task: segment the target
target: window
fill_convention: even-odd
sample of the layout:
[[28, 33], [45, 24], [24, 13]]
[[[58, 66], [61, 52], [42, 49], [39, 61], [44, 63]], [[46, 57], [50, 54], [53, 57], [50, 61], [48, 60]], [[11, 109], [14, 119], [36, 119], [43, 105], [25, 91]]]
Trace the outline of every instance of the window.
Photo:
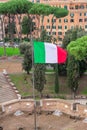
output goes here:
[[40, 3], [40, 0], [36, 0], [37, 3]]
[[66, 9], [68, 9], [66, 4], [64, 7]]
[[48, 35], [51, 35], [51, 32], [47, 32]]
[[50, 29], [50, 26], [48, 25], [45, 27], [48, 29]]
[[74, 26], [71, 26], [71, 29], [74, 29]]
[[69, 6], [71, 7], [69, 8], [73, 10], [75, 8], [73, 6]]
[[56, 29], [56, 26], [52, 26], [52, 29]]
[[64, 19], [64, 22], [68, 22], [68, 19]]
[[52, 32], [52, 35], [56, 35], [56, 32]]
[[84, 9], [84, 5], [80, 5], [80, 9]]
[[41, 29], [44, 29], [44, 26], [41, 26]]
[[83, 19], [79, 19], [79, 22], [83, 22]]
[[37, 23], [33, 22], [33, 25], [36, 26], [36, 24]]
[[70, 22], [74, 22], [74, 19], [70, 19]]
[[70, 13], [70, 16], [73, 17], [74, 17], [74, 13]]
[[87, 22], [87, 18], [86, 19], [85, 17], [84, 22]]
[[66, 29], [67, 29], [67, 26], [63, 27]]
[[52, 19], [52, 22], [56, 22], [56, 19]]
[[80, 13], [80, 16], [82, 16], [82, 13]]
[[87, 12], [86, 13], [85, 11], [84, 16], [87, 16]]
[[59, 23], [61, 23], [61, 19], [59, 19]]
[[58, 32], [58, 35], [62, 35], [62, 32]]
[[48, 18], [47, 20], [48, 24], [50, 21]]
[[78, 9], [79, 8], [77, 4], [75, 7], [75, 9]]
[[58, 40], [61, 41], [62, 41], [62, 38], [58, 37]]
[[58, 26], [58, 29], [62, 29], [62, 26]]
[[85, 29], [87, 29], [87, 25], [85, 25]]

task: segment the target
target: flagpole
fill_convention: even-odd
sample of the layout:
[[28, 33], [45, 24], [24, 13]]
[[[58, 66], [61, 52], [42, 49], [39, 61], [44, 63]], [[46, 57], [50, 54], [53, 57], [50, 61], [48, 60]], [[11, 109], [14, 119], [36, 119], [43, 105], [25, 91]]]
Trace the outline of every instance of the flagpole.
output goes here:
[[34, 77], [34, 69], [35, 71], [34, 64], [34, 55], [33, 44], [33, 40], [31, 35], [31, 39], [32, 49], [32, 81], [33, 89], [33, 93], [34, 105], [34, 130], [37, 130], [36, 115], [36, 105], [35, 94], [35, 90]]
[[[35, 71], [34, 64], [34, 54], [33, 43], [32, 30], [32, 26], [34, 25], [31, 25], [31, 31], [30, 29], [31, 34], [30, 32], [31, 36], [30, 41], [32, 48], [32, 83], [33, 89], [33, 93], [34, 107], [34, 130], [37, 130], [36, 115], [36, 107], [35, 94], [35, 90], [34, 77], [34, 69]], [[32, 19], [33, 21], [33, 16]]]

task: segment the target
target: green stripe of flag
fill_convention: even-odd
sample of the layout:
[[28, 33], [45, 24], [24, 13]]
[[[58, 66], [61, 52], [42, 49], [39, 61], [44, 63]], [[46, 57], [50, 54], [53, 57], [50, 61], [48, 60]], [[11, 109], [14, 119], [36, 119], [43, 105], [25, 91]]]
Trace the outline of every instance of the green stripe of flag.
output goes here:
[[34, 47], [34, 63], [45, 63], [45, 47], [43, 42], [37, 42], [35, 40], [33, 45]]

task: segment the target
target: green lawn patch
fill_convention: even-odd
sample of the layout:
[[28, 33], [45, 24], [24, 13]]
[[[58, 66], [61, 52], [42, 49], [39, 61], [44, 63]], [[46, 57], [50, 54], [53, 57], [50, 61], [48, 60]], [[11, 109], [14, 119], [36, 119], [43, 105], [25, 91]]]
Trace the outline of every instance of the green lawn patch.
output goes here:
[[[7, 56], [20, 55], [20, 53], [19, 48], [7, 47], [6, 48], [6, 54]], [[3, 56], [4, 54], [4, 48], [2, 47], [0, 47], [0, 56]]]
[[81, 93], [83, 95], [87, 95], [87, 87], [84, 87]]
[[[28, 75], [25, 73], [21, 74], [10, 74], [10, 77], [12, 81], [16, 86], [22, 96], [24, 97], [28, 96], [33, 97], [33, 92], [32, 79], [31, 81], [32, 77], [32, 74]], [[43, 96], [49, 95], [51, 97], [57, 97], [59, 96], [55, 94], [54, 88], [54, 84], [55, 78], [54, 74], [46, 74], [46, 83], [44, 87], [43, 94]], [[62, 95], [66, 93], [68, 93], [69, 95], [70, 91], [69, 89], [66, 85], [66, 78], [63, 77], [61, 80], [61, 77], [59, 77], [60, 85], [60, 90], [59, 94], [63, 94]], [[38, 92], [35, 90], [35, 94], [38, 98], [40, 96]]]

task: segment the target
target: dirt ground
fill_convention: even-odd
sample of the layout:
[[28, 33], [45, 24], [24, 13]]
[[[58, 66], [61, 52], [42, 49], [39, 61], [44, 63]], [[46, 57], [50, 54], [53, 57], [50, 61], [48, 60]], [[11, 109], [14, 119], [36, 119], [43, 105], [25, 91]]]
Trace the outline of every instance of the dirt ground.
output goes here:
[[[52, 115], [40, 114], [42, 115], [37, 115], [36, 120], [36, 126], [39, 128], [36, 130], [80, 130], [78, 129], [83, 130], [87, 130], [87, 123], [83, 123], [83, 120], [78, 120], [70, 119], [68, 116], [62, 115], [60, 117], [58, 116]], [[15, 116], [14, 114], [7, 116], [4, 117], [6, 118], [0, 119], [0, 126], [3, 127], [3, 130], [8, 130], [6, 129], [11, 130], [35, 130], [34, 127], [35, 127], [34, 116], [35, 115], [29, 115], [28, 113], [24, 113], [24, 114], [19, 116]], [[19, 129], [20, 128], [22, 129]]]
[[22, 72], [22, 58], [18, 57], [9, 57], [11, 58], [7, 58], [3, 60], [2, 58], [0, 61], [0, 72], [3, 72], [3, 69], [7, 69], [5, 70], [9, 73], [18, 73]]
[[[54, 115], [50, 115], [42, 114], [41, 115], [37, 115], [36, 119], [36, 123], [38, 127], [38, 129], [36, 130], [80, 130], [78, 129], [83, 130], [87, 130], [87, 123], [84, 123], [83, 120], [78, 120], [70, 119], [69, 116], [67, 116], [63, 115], [59, 117]], [[0, 115], [0, 123], [0, 127], [3, 127], [3, 130], [35, 130], [34, 128], [35, 124], [34, 119], [35, 121], [34, 115], [29, 115], [28, 113], [24, 113], [24, 114], [19, 116], [15, 116], [14, 113], [13, 114], [5, 116], [6, 117], [1, 117], [3, 115]], [[21, 63], [22, 63], [22, 59], [18, 59], [12, 58], [10, 59], [0, 60], [0, 72], [2, 72], [4, 68], [5, 69], [6, 69], [8, 73], [18, 73], [22, 72], [22, 68]]]

